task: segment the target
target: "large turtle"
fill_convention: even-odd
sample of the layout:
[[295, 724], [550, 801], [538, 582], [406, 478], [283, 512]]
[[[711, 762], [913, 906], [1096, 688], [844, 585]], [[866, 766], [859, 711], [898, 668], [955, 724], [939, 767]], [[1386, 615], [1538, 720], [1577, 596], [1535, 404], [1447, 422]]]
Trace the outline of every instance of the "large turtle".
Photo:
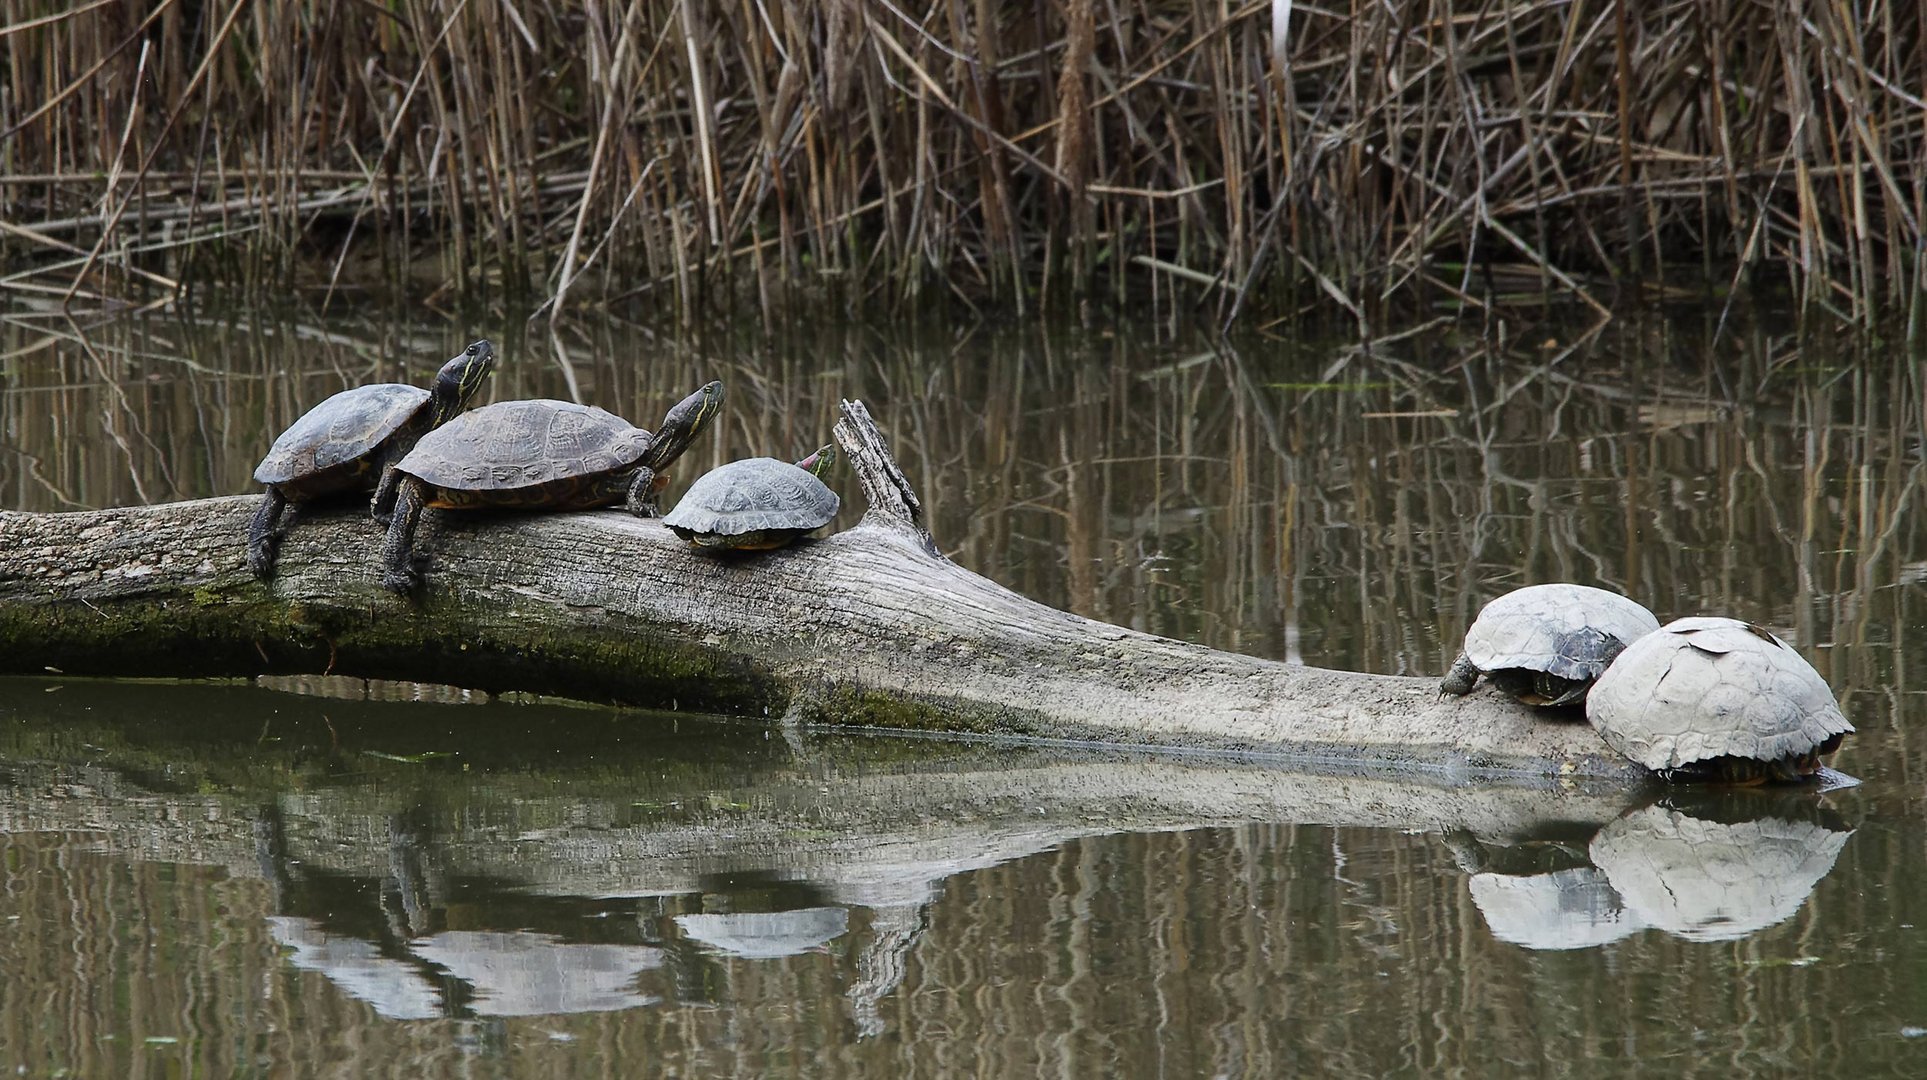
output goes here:
[[1628, 647], [1599, 679], [1587, 701], [1587, 717], [1609, 745], [1628, 758], [1670, 778], [1718, 780], [1737, 783], [1803, 779], [1820, 769], [1820, 757], [1833, 751], [1852, 729], [1820, 674], [1788, 644], [1763, 628], [1726, 617], [1680, 618]]
[[398, 466], [399, 492], [382, 554], [385, 586], [399, 593], [409, 591], [421, 578], [414, 540], [423, 509], [586, 509], [620, 504], [639, 516], [655, 516], [657, 492], [666, 484], [665, 467], [683, 452], [720, 409], [724, 394], [722, 383], [713, 381], [670, 408], [659, 431], [653, 434], [601, 409], [569, 402], [541, 399], [500, 402], [468, 413], [422, 438]]
[[335, 393], [302, 416], [275, 440], [253, 477], [268, 488], [248, 531], [248, 566], [260, 578], [272, 577], [278, 546], [295, 520], [302, 504], [338, 494], [375, 489], [370, 511], [380, 521], [392, 507], [395, 495], [395, 465], [423, 435], [461, 414], [494, 367], [496, 353], [490, 341], [480, 339], [443, 365], [430, 389], [401, 384], [369, 384]]
[[701, 549], [769, 549], [779, 547], [830, 522], [839, 509], [839, 497], [819, 479], [835, 463], [835, 446], [827, 444], [795, 465], [772, 458], [737, 459], [709, 472], [694, 482], [664, 521], [676, 534]]
[[1591, 587], [1561, 583], [1524, 587], [1487, 603], [1466, 634], [1463, 650], [1439, 685], [1441, 694], [1465, 695], [1471, 691], [1482, 674], [1504, 692], [1531, 706], [1565, 706], [1584, 700], [1591, 685], [1624, 648], [1658, 628], [1657, 618], [1643, 606], [1621, 595]]

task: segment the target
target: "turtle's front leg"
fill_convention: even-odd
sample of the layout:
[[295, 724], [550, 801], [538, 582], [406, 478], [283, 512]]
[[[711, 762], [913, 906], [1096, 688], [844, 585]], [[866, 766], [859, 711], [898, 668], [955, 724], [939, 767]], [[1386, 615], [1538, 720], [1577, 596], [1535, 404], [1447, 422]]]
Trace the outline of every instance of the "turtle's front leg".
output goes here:
[[383, 463], [380, 469], [380, 477], [370, 503], [371, 515], [375, 521], [383, 525], [389, 525], [398, 493], [400, 475], [396, 461], [390, 460]]
[[288, 501], [279, 489], [271, 486], [266, 490], [259, 508], [251, 521], [248, 533], [247, 564], [256, 577], [265, 580], [273, 576], [275, 559], [283, 530], [279, 521]]
[[423, 568], [414, 551], [418, 527], [426, 501], [425, 485], [417, 478], [407, 477], [399, 483], [388, 532], [382, 550], [383, 586], [394, 592], [406, 594], [419, 584]]
[[1465, 654], [1461, 653], [1454, 662], [1439, 685], [1439, 696], [1441, 700], [1448, 695], [1462, 696], [1470, 693], [1479, 679], [1481, 672]]
[[658, 475], [649, 467], [643, 466], [638, 468], [628, 484], [624, 499], [624, 509], [638, 517], [655, 517], [660, 515], [655, 496], [659, 492]]

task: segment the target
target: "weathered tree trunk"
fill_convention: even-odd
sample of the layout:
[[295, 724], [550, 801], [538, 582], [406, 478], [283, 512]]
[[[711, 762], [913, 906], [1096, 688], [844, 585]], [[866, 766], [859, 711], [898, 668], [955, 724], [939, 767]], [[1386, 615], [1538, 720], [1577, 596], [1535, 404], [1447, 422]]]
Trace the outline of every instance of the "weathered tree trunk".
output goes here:
[[871, 506], [861, 525], [826, 539], [768, 553], [722, 558], [691, 552], [658, 522], [615, 513], [445, 515], [432, 566], [418, 598], [400, 599], [380, 589], [380, 533], [359, 507], [307, 516], [283, 546], [278, 577], [263, 586], [245, 569], [245, 528], [255, 496], [68, 514], [0, 513], [0, 671], [114, 675], [209, 676], [322, 670], [817, 722], [968, 734], [1300, 755], [1361, 767], [1416, 767], [1474, 775], [1585, 776], [1631, 780], [1647, 774], [1611, 752], [1586, 724], [1549, 720], [1487, 692], [1440, 703], [1431, 680], [1321, 670], [1217, 651], [1089, 620], [1030, 601], [941, 557], [924, 528], [919, 504], [860, 403], [846, 403], [837, 431]]

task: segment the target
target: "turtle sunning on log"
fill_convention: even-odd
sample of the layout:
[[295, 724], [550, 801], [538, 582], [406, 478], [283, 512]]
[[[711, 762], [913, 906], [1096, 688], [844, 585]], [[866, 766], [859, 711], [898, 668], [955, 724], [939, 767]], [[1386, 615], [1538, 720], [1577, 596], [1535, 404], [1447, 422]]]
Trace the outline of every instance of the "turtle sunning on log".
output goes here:
[[1463, 650], [1439, 685], [1441, 695], [1468, 695], [1482, 675], [1502, 691], [1529, 705], [1562, 706], [1582, 702], [1593, 684], [1622, 650], [1659, 627], [1656, 617], [1642, 605], [1613, 592], [1579, 585], [1560, 583], [1523, 587], [1493, 600], [1484, 607], [1466, 634]]
[[731, 461], [696, 480], [664, 521], [679, 536], [698, 549], [727, 550], [765, 550], [780, 547], [829, 523], [838, 511], [840, 498], [819, 479], [836, 462], [835, 444], [828, 444], [794, 464], [766, 457]]
[[1587, 701], [1587, 717], [1609, 745], [1632, 760], [1667, 777], [1743, 784], [1804, 779], [1819, 769], [1821, 757], [1833, 751], [1854, 728], [1845, 718], [1825, 680], [1795, 649], [1764, 628], [1729, 618], [1695, 617], [1676, 620], [1624, 650], [1599, 680]]
[[546, 399], [501, 402], [473, 411], [423, 437], [399, 465], [399, 492], [382, 554], [385, 587], [405, 593], [419, 583], [421, 567], [414, 543], [422, 510], [509, 509], [569, 510], [621, 505], [638, 516], [656, 515], [656, 495], [666, 483], [665, 470], [719, 412], [725, 394], [721, 382], [713, 381], [672, 407], [654, 435], [600, 408]]
[[375, 489], [371, 512], [381, 521], [393, 504], [395, 488], [394, 466], [426, 434], [461, 414], [492, 370], [497, 356], [490, 341], [478, 340], [442, 366], [430, 390], [403, 384], [377, 384], [355, 387], [332, 395], [302, 416], [277, 438], [253, 476], [268, 488], [248, 531], [248, 565], [258, 578], [272, 577], [278, 546], [304, 503], [340, 494]]

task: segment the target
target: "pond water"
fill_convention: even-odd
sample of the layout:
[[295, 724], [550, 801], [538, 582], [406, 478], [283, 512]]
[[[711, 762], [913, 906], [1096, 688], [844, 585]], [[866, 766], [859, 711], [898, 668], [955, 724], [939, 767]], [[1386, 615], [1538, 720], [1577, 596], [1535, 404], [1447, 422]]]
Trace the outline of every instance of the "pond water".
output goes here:
[[517, 328], [284, 315], [120, 318], [87, 325], [19, 309], [0, 319], [0, 509], [54, 511], [240, 492], [271, 436], [325, 394], [360, 381], [419, 380], [474, 335], [502, 346], [491, 397], [576, 396], [645, 424], [708, 377], [730, 384], [726, 419], [688, 455], [685, 476], [746, 453], [800, 455], [825, 440], [841, 396], [865, 399], [926, 502], [938, 540], [957, 561], [1047, 603], [1162, 634], [1310, 665], [1437, 674], [1480, 603], [1518, 584], [1563, 579], [1623, 590], [1667, 617], [1722, 612], [1771, 626], [1815, 662], [1858, 727], [1833, 764], [1865, 781], [1851, 790], [1667, 795], [1456, 787], [1421, 779], [1336, 776], [1240, 762], [839, 735], [330, 677], [198, 685], [0, 679], [0, 1070], [27, 1076], [267, 1075], [882, 1076], [1918, 1075], [1927, 1070], [1927, 805], [1921, 794], [1927, 709], [1909, 674], [1927, 664], [1927, 530], [1921, 511], [1927, 385], [1906, 349], [1693, 310], [1593, 323], [1564, 315], [1477, 330], [1446, 324], [1388, 343], [1253, 334], [1227, 343], [1145, 327], [1043, 334], [1019, 325], [804, 326], [780, 337], [599, 322], [532, 336]]

